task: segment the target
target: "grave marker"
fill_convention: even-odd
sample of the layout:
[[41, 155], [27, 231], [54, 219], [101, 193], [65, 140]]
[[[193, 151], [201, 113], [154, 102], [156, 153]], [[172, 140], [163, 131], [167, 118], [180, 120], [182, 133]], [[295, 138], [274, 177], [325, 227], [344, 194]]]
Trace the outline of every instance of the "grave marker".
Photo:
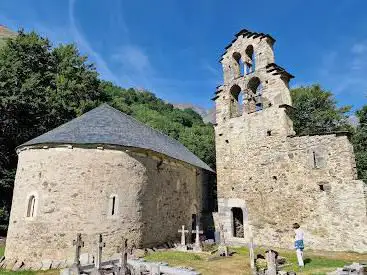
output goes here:
[[120, 271], [119, 275], [124, 275], [128, 274], [127, 261], [127, 253], [128, 255], [127, 248], [127, 239], [123, 238], [122, 239], [122, 245], [123, 246], [119, 247], [118, 251], [120, 254]]
[[177, 231], [180, 233], [181, 233], [181, 246], [184, 247], [186, 246], [185, 233], [189, 233], [189, 231], [187, 230], [185, 230], [185, 226], [183, 225], [182, 224], [182, 229]]
[[101, 267], [102, 257], [102, 252], [103, 248], [107, 245], [103, 242], [102, 238], [102, 234], [99, 234], [98, 243], [97, 242], [98, 246], [97, 255], [95, 266], [98, 271]]
[[266, 274], [269, 275], [276, 275], [277, 273], [277, 269], [276, 262], [277, 252], [276, 252], [272, 250], [267, 250], [265, 256], [267, 264], [267, 270]]
[[196, 230], [191, 231], [194, 233], [195, 233], [195, 243], [193, 247], [195, 251], [201, 251], [200, 237], [200, 233], [201, 234], [205, 233], [201, 230], [199, 230], [199, 225], [196, 225]]
[[80, 264], [80, 256], [81, 248], [84, 247], [84, 242], [83, 242], [81, 237], [81, 233], [78, 233], [77, 235], [77, 239], [75, 240], [73, 240], [73, 246], [76, 246], [75, 255], [74, 264], [75, 266], [79, 266]]

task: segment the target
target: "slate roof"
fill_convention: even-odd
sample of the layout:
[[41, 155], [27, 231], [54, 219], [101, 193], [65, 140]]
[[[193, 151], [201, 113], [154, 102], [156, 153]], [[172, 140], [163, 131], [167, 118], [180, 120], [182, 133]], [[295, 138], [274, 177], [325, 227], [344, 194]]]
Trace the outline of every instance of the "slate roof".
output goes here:
[[19, 147], [44, 144], [94, 144], [117, 145], [151, 150], [185, 162], [200, 168], [211, 171], [213, 170], [183, 145], [177, 141], [160, 132], [155, 130], [148, 126], [106, 104], [104, 104], [52, 130], [21, 145]]

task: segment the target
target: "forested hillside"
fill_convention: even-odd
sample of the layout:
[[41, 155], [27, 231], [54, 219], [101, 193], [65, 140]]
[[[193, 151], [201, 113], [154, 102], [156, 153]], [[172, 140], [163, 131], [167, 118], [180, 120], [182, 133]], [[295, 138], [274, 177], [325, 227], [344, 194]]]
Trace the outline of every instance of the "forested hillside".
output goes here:
[[[122, 88], [100, 79], [94, 67], [85, 56], [81, 56], [75, 45], [61, 45], [53, 47], [48, 39], [41, 37], [37, 34], [20, 31], [18, 35], [6, 40], [0, 48], [0, 236], [6, 233], [11, 202], [13, 184], [17, 163], [16, 147], [25, 142], [66, 122], [105, 102], [181, 142], [211, 167], [215, 168], [214, 130], [212, 124], [205, 124], [199, 114], [190, 109], [181, 110], [163, 101], [150, 92]], [[298, 134], [320, 133], [338, 130], [352, 130], [357, 160], [358, 173], [361, 178], [367, 178], [367, 106], [357, 112], [360, 122], [357, 128], [350, 127], [346, 120], [350, 107], [338, 107], [332, 94], [317, 85], [292, 89], [292, 97], [296, 110], [293, 117], [295, 128]]]

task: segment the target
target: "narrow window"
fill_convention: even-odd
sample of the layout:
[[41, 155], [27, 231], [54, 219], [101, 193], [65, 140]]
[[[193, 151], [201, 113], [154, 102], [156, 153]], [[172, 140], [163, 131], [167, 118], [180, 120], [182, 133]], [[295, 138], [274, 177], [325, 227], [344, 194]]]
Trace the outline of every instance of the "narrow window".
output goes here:
[[316, 169], [321, 169], [327, 167], [327, 160], [326, 155], [327, 157], [327, 153], [324, 149], [320, 148], [314, 148], [312, 151], [312, 164], [309, 165]]
[[114, 194], [110, 196], [109, 201], [109, 208], [108, 215], [111, 217], [115, 217], [117, 215], [118, 211], [118, 196]]
[[243, 212], [241, 208], [234, 207], [233, 209], [232, 207], [232, 213], [233, 225], [232, 223], [233, 229], [233, 237], [243, 238], [244, 236], [244, 227], [243, 216]]
[[114, 195], [112, 198], [112, 209], [111, 214], [112, 216], [115, 215], [115, 208], [116, 198]]
[[28, 202], [27, 213], [27, 217], [34, 217], [35, 213], [35, 206], [36, 200], [34, 195], [31, 195], [29, 198]]
[[315, 151], [311, 152], [313, 153], [313, 164], [314, 168], [319, 168], [317, 167], [317, 163], [316, 152]]

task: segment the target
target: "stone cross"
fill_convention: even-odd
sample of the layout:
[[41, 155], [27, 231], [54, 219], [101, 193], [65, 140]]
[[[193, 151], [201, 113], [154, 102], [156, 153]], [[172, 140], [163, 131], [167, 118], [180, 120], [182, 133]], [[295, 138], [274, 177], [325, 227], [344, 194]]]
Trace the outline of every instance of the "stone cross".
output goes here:
[[200, 243], [199, 234], [203, 234], [204, 232], [201, 230], [199, 230], [199, 225], [196, 225], [196, 230], [191, 231], [194, 233], [195, 233], [195, 247], [200, 248]]
[[276, 252], [272, 250], [267, 250], [265, 256], [267, 263], [267, 268], [266, 275], [275, 275], [277, 274], [277, 270], [276, 261], [277, 254]]
[[187, 233], [190, 231], [186, 230], [185, 231], [185, 227], [186, 226], [182, 225], [182, 229], [177, 231], [180, 233], [181, 233], [181, 246], [185, 246], [186, 244], [185, 237], [185, 233]]
[[255, 262], [254, 249], [253, 237], [250, 231], [250, 239], [249, 248], [250, 260], [250, 264], [251, 270], [253, 275], [254, 275], [258, 274], [256, 272]]
[[102, 238], [102, 234], [99, 234], [98, 243], [97, 242], [98, 247], [96, 260], [95, 265], [95, 266], [98, 271], [101, 267], [102, 259], [102, 252], [103, 248], [107, 245], [103, 242]]
[[229, 256], [228, 249], [229, 248], [225, 245], [224, 228], [224, 227], [222, 223], [219, 224], [220, 236], [220, 243], [218, 247], [218, 252], [220, 256]]
[[81, 233], [78, 233], [77, 235], [77, 239], [75, 240], [73, 240], [73, 246], [76, 246], [75, 254], [74, 265], [79, 266], [80, 264], [80, 256], [81, 248], [84, 247], [84, 242], [83, 242], [81, 237]]
[[225, 245], [224, 229], [224, 228], [223, 224], [220, 224], [219, 228], [220, 232], [220, 243], [221, 245]]
[[122, 245], [123, 246], [119, 247], [118, 251], [120, 254], [120, 271], [119, 275], [124, 275], [128, 274], [127, 263], [127, 256], [128, 252], [127, 243], [127, 239], [123, 238], [122, 239]]

